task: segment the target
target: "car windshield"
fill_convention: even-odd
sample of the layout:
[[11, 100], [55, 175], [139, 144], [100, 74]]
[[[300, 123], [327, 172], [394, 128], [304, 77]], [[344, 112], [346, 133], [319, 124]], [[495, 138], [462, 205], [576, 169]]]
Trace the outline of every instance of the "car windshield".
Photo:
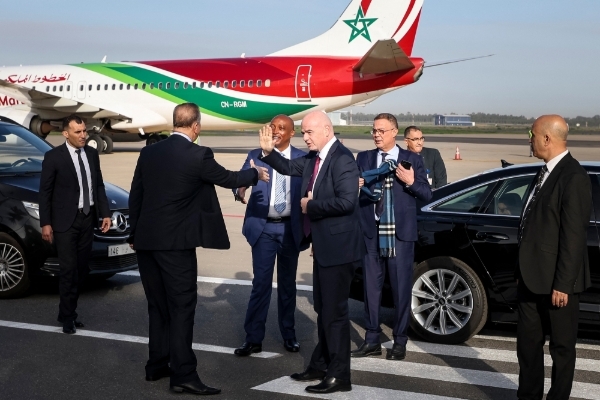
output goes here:
[[43, 158], [45, 153], [52, 148], [49, 144], [31, 132], [18, 125], [0, 124], [0, 175], [15, 175], [41, 172]]

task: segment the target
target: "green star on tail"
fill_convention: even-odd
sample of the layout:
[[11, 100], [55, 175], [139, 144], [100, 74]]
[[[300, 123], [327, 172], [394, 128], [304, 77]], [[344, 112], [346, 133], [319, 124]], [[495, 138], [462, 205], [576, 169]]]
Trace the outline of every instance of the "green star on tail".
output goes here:
[[359, 36], [361, 36], [371, 42], [370, 33], [369, 35], [368, 27], [374, 23], [378, 18], [364, 18], [364, 14], [361, 6], [359, 6], [359, 9], [355, 19], [351, 20], [343, 20], [347, 25], [352, 28], [351, 37], [350, 35], [349, 43], [351, 42]]

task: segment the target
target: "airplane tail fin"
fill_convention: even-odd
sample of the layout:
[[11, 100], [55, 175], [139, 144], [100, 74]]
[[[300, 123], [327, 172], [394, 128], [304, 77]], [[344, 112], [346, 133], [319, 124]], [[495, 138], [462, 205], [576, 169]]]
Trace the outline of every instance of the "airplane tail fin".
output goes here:
[[271, 56], [323, 56], [362, 57], [370, 50], [377, 41], [393, 39], [407, 56], [411, 55], [422, 8], [424, 0], [352, 0], [341, 16], [328, 31], [312, 39], [271, 54]]

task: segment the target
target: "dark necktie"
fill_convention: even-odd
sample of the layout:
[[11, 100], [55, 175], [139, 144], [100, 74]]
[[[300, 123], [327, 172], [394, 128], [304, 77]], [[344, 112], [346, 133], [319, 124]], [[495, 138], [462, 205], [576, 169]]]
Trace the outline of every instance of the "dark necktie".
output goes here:
[[83, 198], [83, 213], [88, 216], [90, 209], [90, 194], [87, 176], [86, 170], [81, 156], [81, 149], [77, 149], [76, 152], [78, 156], [78, 160], [80, 169], [82, 182]]
[[[384, 204], [384, 192], [382, 187], [382, 191], [380, 199], [377, 202], [375, 208], [375, 212], [378, 218], [380, 218], [383, 212]], [[384, 153], [381, 153], [382, 158], [382, 162], [379, 166], [379, 167], [384, 163], [388, 153], [382, 152]]]
[[542, 186], [543, 180], [548, 170], [546, 165], [544, 165], [539, 175], [535, 186], [533, 192], [533, 194], [530, 200], [527, 204], [524, 212], [520, 222], [518, 236], [518, 243], [520, 244], [522, 237], [525, 224], [528, 214], [529, 213], [537, 195]]
[[[307, 187], [307, 191], [306, 195], [308, 195], [308, 192], [313, 190], [317, 174], [318, 174], [320, 162], [320, 158], [317, 153], [315, 165], [313, 169], [313, 173], [312, 174]], [[310, 235], [311, 231], [310, 224], [310, 220], [307, 214], [304, 214], [303, 225], [303, 230], [306, 237]]]

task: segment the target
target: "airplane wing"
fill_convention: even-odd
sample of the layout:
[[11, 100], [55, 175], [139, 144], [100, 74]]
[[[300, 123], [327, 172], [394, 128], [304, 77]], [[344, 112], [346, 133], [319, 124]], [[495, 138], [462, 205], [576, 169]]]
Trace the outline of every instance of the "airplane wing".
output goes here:
[[0, 92], [12, 97], [25, 104], [33, 109], [55, 111], [70, 113], [88, 114], [93, 118], [131, 118], [120, 114], [120, 113], [90, 105], [79, 101], [32, 89], [8, 82], [4, 80], [0, 80]]
[[399, 46], [393, 38], [386, 40], [378, 40], [354, 67], [354, 71], [365, 74], [379, 74], [411, 69], [415, 67], [411, 60]]

